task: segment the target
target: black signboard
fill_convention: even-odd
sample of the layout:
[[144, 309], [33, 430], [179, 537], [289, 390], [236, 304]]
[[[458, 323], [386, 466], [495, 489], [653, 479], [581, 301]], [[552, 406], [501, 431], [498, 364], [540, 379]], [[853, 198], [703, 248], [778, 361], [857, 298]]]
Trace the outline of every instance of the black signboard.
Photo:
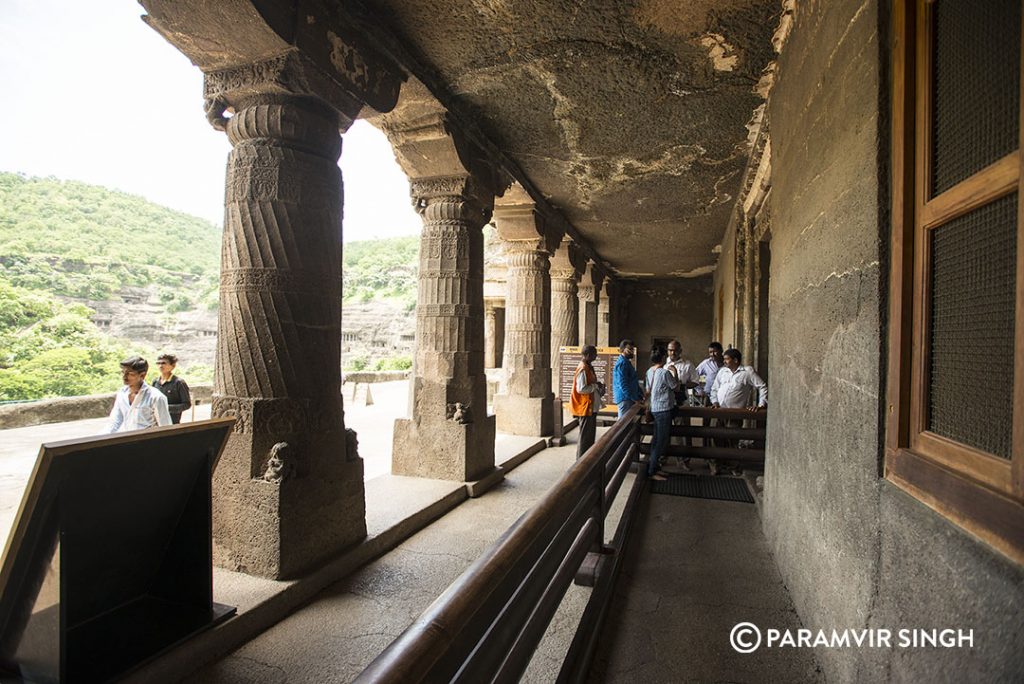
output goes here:
[[[559, 350], [559, 367], [558, 399], [565, 403], [569, 402], [576, 369], [581, 361], [582, 355], [580, 346], [562, 346]], [[597, 347], [598, 354], [596, 359], [592, 364], [599, 382], [603, 383], [608, 391], [605, 397], [607, 402], [612, 402], [613, 378], [614, 365], [621, 351], [614, 347]]]
[[42, 445], [0, 564], [0, 675], [36, 682], [104, 681], [121, 676], [192, 635], [232, 615], [234, 608], [212, 603], [211, 474], [235, 421], [221, 419]]

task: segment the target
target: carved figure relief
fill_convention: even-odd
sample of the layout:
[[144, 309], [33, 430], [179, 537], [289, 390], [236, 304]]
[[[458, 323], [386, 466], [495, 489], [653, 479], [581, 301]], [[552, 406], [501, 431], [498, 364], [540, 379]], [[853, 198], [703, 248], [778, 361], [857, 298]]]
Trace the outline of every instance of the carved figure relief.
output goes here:
[[467, 424], [472, 422], [472, 417], [469, 405], [461, 402], [456, 402], [447, 404], [447, 419], [448, 419], [460, 424]]
[[263, 480], [276, 484], [280, 484], [291, 476], [293, 470], [292, 457], [292, 449], [287, 442], [280, 442], [273, 445], [270, 451], [270, 456], [267, 462], [267, 466], [263, 476]]

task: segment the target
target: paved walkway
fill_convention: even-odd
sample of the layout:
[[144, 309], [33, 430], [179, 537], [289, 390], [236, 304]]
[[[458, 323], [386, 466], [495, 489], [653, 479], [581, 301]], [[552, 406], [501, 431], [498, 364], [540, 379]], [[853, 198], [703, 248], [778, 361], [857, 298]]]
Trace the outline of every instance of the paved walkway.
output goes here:
[[648, 494], [646, 510], [631, 542], [630, 554], [617, 583], [617, 591], [597, 651], [590, 681], [629, 684], [636, 682], [824, 682], [811, 649], [760, 649], [744, 656], [730, 646], [730, 633], [736, 624], [749, 621], [761, 629], [798, 630], [801, 625], [762, 532], [756, 507], [752, 504]]
[[[228, 684], [251, 682], [290, 684], [351, 681], [521, 515], [536, 503], [575, 461], [575, 431], [566, 447], [544, 449], [507, 475], [506, 479], [480, 498], [468, 500], [391, 551], [320, 593], [308, 604], [227, 657], [193, 675], [186, 682]], [[572, 586], [523, 680], [537, 683], [554, 681], [591, 589]], [[621, 507], [634, 476], [629, 475], [617, 499]], [[617, 507], [610, 517], [608, 536], [610, 540], [620, 511]]]

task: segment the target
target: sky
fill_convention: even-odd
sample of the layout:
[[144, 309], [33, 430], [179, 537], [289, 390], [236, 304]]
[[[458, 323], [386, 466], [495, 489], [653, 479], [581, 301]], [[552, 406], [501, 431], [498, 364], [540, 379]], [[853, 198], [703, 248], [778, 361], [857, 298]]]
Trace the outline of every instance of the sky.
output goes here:
[[[225, 135], [209, 126], [203, 112], [201, 71], [141, 20], [144, 9], [134, 0], [0, 0], [0, 90], [4, 101], [0, 108], [0, 171], [77, 180], [125, 191], [221, 225], [222, 221], [225, 167], [230, 145]], [[358, 120], [344, 136], [341, 164], [345, 186], [344, 241], [417, 234], [422, 223], [410, 205], [408, 184], [383, 133]]]

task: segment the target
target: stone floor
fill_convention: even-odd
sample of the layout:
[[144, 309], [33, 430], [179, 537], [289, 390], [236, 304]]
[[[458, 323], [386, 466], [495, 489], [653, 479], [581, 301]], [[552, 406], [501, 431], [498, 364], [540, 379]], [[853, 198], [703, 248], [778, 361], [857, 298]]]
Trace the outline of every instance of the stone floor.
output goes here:
[[[308, 604], [222, 660], [198, 672], [186, 681], [231, 684], [246, 682], [345, 682], [353, 679], [519, 517], [559, 479], [575, 460], [575, 434], [571, 434], [568, 446], [543, 450], [508, 474], [504, 480], [480, 498], [468, 500], [391, 551], [320, 593]], [[572, 586], [523, 680], [537, 683], [554, 681], [591, 590]], [[632, 474], [624, 484], [619, 497], [620, 507], [632, 481]], [[608, 535], [610, 539], [619, 510], [611, 514]]]
[[767, 628], [796, 630], [802, 626], [765, 540], [756, 507], [752, 504], [651, 494], [646, 498], [646, 510], [635, 530], [629, 557], [620, 575], [607, 624], [600, 641], [589, 681], [614, 683], [659, 682], [824, 682], [811, 649], [760, 649], [746, 655], [739, 653], [730, 646], [730, 632], [740, 622], [750, 622], [764, 632]]

